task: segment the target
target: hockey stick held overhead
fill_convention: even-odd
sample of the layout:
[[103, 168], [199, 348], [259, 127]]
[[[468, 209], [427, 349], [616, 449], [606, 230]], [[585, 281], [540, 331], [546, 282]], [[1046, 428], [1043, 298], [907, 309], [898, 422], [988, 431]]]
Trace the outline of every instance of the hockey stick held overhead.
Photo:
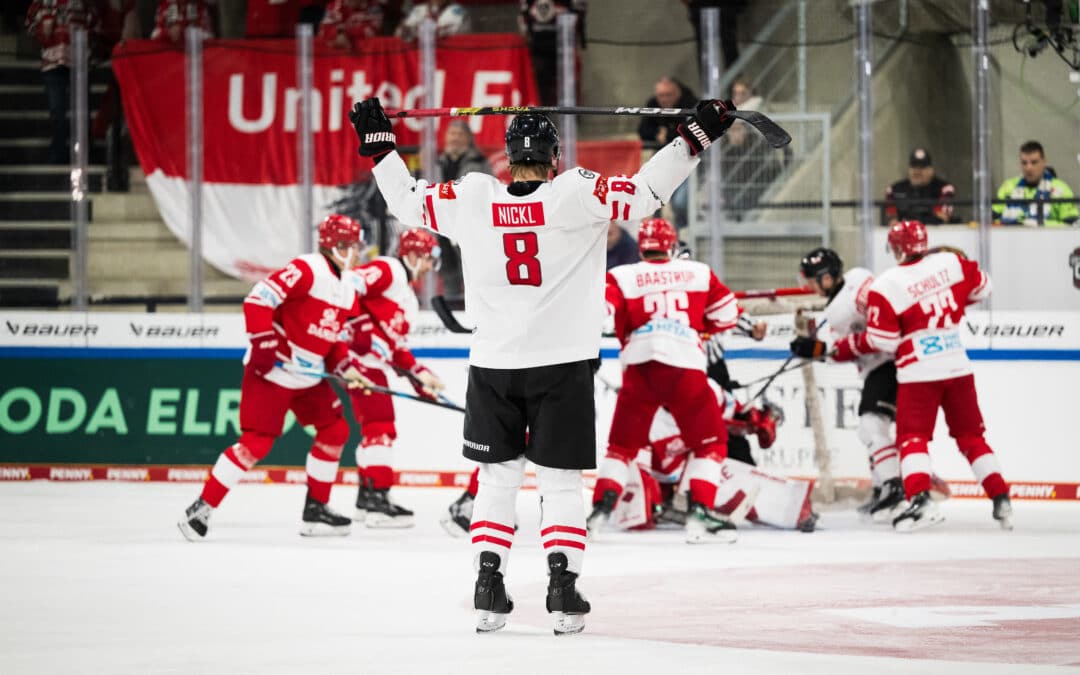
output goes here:
[[[684, 118], [696, 113], [695, 108], [665, 108], [602, 106], [489, 106], [485, 107], [456, 107], [386, 111], [390, 118], [453, 117], [487, 115], [515, 115], [527, 113], [534, 113], [566, 115], [607, 115], [645, 117], [671, 117]], [[759, 111], [745, 110], [726, 111], [726, 114], [750, 124], [763, 135], [772, 147], [779, 148], [787, 146], [792, 140], [790, 135], [774, 121]]]

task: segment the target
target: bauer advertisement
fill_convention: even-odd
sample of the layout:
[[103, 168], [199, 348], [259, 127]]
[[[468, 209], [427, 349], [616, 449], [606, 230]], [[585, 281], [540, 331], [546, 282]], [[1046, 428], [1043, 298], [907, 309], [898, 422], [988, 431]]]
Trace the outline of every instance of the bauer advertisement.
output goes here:
[[[0, 478], [103, 478], [199, 480], [206, 468], [238, 435], [237, 413], [245, 336], [240, 315], [101, 314], [9, 312], [0, 315], [0, 354], [5, 374], [0, 389]], [[1074, 499], [1080, 468], [1071, 419], [1075, 414], [1072, 387], [1080, 376], [1080, 315], [1072, 313], [972, 312], [962, 325], [962, 337], [975, 364], [976, 382], [991, 442], [1020, 497]], [[399, 481], [413, 484], [454, 485], [472, 468], [461, 456], [461, 413], [397, 399]], [[832, 475], [837, 481], [859, 481], [868, 476], [865, 453], [856, 436], [860, 382], [851, 364], [814, 364]], [[763, 395], [785, 411], [775, 444], [765, 451], [750, 443], [762, 468], [793, 476], [815, 477], [819, 470], [803, 379], [797, 370], [778, 377]], [[410, 336], [414, 352], [445, 380], [449, 400], [464, 401], [469, 336], [448, 333], [435, 316], [424, 312]], [[786, 356], [792, 331], [790, 315], [769, 317], [769, 336], [761, 343], [733, 336], [725, 342], [731, 375], [744, 384], [775, 372]], [[248, 480], [289, 480], [289, 468], [302, 466], [311, 437], [289, 417], [287, 432]], [[935, 471], [962, 493], [971, 481], [969, 468], [940, 423], [931, 451]], [[603, 451], [616, 395], [598, 378], [596, 389], [598, 447]], [[601, 377], [616, 387], [620, 378], [615, 342], [606, 342]], [[349, 480], [352, 453], [361, 433], [351, 418], [352, 431], [343, 462], [342, 480]], [[756, 394], [760, 384], [737, 390], [744, 399]], [[411, 391], [401, 379], [390, 386]]]

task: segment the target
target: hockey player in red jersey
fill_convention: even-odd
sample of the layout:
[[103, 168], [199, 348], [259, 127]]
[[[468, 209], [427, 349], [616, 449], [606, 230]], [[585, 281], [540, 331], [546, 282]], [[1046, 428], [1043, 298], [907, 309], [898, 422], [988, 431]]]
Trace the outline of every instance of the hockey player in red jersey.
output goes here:
[[586, 534], [581, 471], [595, 467], [595, 410], [591, 361], [598, 356], [603, 319], [603, 276], [606, 235], [610, 220], [641, 219], [658, 210], [701, 160], [699, 156], [733, 124], [730, 102], [704, 101], [678, 126], [679, 137], [657, 152], [634, 176], [603, 176], [576, 166], [558, 173], [559, 141], [557, 129], [545, 115], [521, 113], [508, 125], [505, 137], [512, 183], [506, 184], [493, 177], [471, 172], [455, 182], [432, 184], [413, 178], [397, 151], [393, 125], [376, 98], [356, 103], [350, 117], [361, 143], [359, 153], [376, 161], [373, 173], [391, 213], [408, 226], [427, 226], [460, 245], [465, 283], [465, 303], [476, 326], [470, 349], [462, 455], [482, 464], [471, 527], [476, 575], [474, 594], [478, 633], [502, 629], [513, 607], [504, 579], [514, 538], [514, 507], [527, 460], [537, 465], [537, 486], [543, 505], [540, 535], [547, 557], [548, 584], [545, 607], [553, 615], [555, 634], [580, 633], [591, 606], [576, 587], [584, 559]]
[[600, 465], [587, 527], [593, 532], [609, 518], [628, 478], [630, 464], [649, 441], [649, 429], [659, 407], [670, 411], [692, 452], [687, 468], [691, 504], [686, 526], [688, 543], [735, 540], [734, 524], [716, 510], [722, 463], [727, 456], [727, 434], [720, 407], [706, 377], [706, 355], [700, 334], [716, 334], [735, 327], [740, 313], [734, 295], [704, 263], [672, 257], [677, 240], [674, 227], [663, 219], [653, 218], [643, 221], [637, 238], [643, 262], [613, 268], [607, 275], [607, 309], [622, 347], [623, 385], [619, 392], [611, 425], [608, 450]]
[[[410, 229], [400, 232], [397, 257], [381, 256], [352, 271], [362, 279], [361, 287], [367, 292], [361, 300], [362, 309], [371, 319], [372, 334], [364, 342], [370, 342], [370, 351], [358, 356], [363, 366], [361, 373], [375, 385], [386, 387], [391, 371], [406, 377], [420, 396], [434, 397], [444, 386], [431, 370], [416, 360], [407, 343], [408, 328], [415, 321], [419, 306], [412, 285], [435, 267], [439, 253], [436, 238], [424, 229]], [[363, 439], [356, 449], [356, 460], [361, 479], [353, 521], [364, 522], [368, 528], [403, 528], [413, 526], [413, 512], [391, 501], [388, 494], [393, 484], [392, 446], [397, 435], [393, 402], [390, 395], [355, 389], [349, 392], [354, 414], [362, 429]]]
[[219, 456], [199, 496], [177, 525], [190, 542], [205, 539], [211, 514], [246, 472], [268, 453], [275, 439], [281, 434], [286, 413], [291, 410], [301, 424], [314, 426], [317, 432], [306, 462], [308, 486], [300, 533], [306, 536], [349, 534], [350, 520], [326, 507], [338, 468], [340, 455], [350, 432], [336, 394], [319, 373], [328, 372], [359, 381], [358, 365], [340, 337], [360, 315], [360, 295], [354, 285], [342, 282], [341, 273], [354, 265], [360, 246], [360, 224], [341, 215], [329, 215], [319, 226], [319, 252], [300, 256], [255, 285], [242, 305], [250, 345], [245, 355], [239, 414], [241, 437]]
[[890, 227], [887, 245], [900, 265], [879, 275], [869, 288], [866, 332], [837, 344], [838, 356], [879, 351], [894, 352], [897, 371], [897, 440], [900, 451], [904, 489], [911, 505], [892, 520], [895, 530], [904, 532], [921, 529], [942, 522], [943, 518], [930, 495], [931, 481], [928, 445], [933, 435], [938, 409], [943, 409], [949, 432], [993, 503], [993, 516], [1004, 529], [1011, 529], [1012, 510], [1006, 484], [996, 457], [984, 438], [985, 428], [979, 407], [972, 368], [960, 338], [959, 326], [966, 307], [990, 296], [991, 279], [976, 263], [950, 250], [928, 252], [926, 228], [920, 221], [901, 221]]

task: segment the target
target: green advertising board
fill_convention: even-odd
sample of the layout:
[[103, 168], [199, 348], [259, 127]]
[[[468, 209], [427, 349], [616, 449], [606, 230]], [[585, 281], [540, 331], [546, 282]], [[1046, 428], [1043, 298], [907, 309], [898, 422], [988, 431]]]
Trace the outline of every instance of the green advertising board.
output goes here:
[[[0, 463], [212, 464], [221, 452], [239, 437], [238, 416], [242, 367], [239, 359], [201, 358], [75, 358], [71, 359], [3, 358], [0, 362]], [[302, 466], [311, 444], [311, 434], [297, 424], [290, 413], [285, 426], [286, 432], [275, 444], [263, 465]], [[361, 436], [348, 404], [344, 406], [352, 430], [347, 448], [353, 448]], [[342, 455], [342, 466], [355, 466], [352, 451]]]

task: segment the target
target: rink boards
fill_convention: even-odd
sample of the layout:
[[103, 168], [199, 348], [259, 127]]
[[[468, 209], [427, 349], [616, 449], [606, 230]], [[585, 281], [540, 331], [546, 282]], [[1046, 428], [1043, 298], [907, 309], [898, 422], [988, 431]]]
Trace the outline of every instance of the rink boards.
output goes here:
[[[239, 314], [105, 314], [0, 312], [0, 354], [4, 375], [0, 380], [0, 480], [200, 481], [221, 450], [235, 441], [244, 332]], [[1080, 500], [1080, 454], [1075, 435], [1073, 392], [1080, 375], [1080, 313], [1012, 312], [972, 312], [959, 330], [972, 359], [989, 442], [998, 454], [1016, 499]], [[401, 485], [461, 486], [472, 467], [461, 456], [461, 414], [397, 400], [398, 438], [395, 461]], [[860, 384], [853, 365], [814, 364], [834, 478], [855, 484], [868, 479], [865, 456], [855, 434]], [[798, 371], [780, 376], [769, 388], [768, 399], [784, 409], [786, 418], [773, 448], [754, 451], [762, 468], [790, 475], [812, 477], [818, 474], [802, 376]], [[449, 399], [464, 401], [469, 336], [449, 334], [433, 315], [423, 314], [411, 337], [415, 352], [447, 382]], [[735, 336], [725, 340], [732, 376], [743, 383], [771, 374], [782, 364], [792, 332], [790, 316], [769, 317], [770, 335], [760, 344]], [[254, 482], [304, 482], [303, 462], [311, 437], [289, 421], [285, 435], [247, 479]], [[982, 496], [941, 421], [930, 449], [936, 472], [951, 483], [955, 496]], [[597, 382], [597, 446], [602, 453], [616, 395]], [[604, 341], [602, 375], [613, 384], [620, 380], [616, 343]], [[355, 423], [338, 480], [355, 482], [352, 451], [361, 436]], [[411, 392], [403, 380], [391, 385]]]

